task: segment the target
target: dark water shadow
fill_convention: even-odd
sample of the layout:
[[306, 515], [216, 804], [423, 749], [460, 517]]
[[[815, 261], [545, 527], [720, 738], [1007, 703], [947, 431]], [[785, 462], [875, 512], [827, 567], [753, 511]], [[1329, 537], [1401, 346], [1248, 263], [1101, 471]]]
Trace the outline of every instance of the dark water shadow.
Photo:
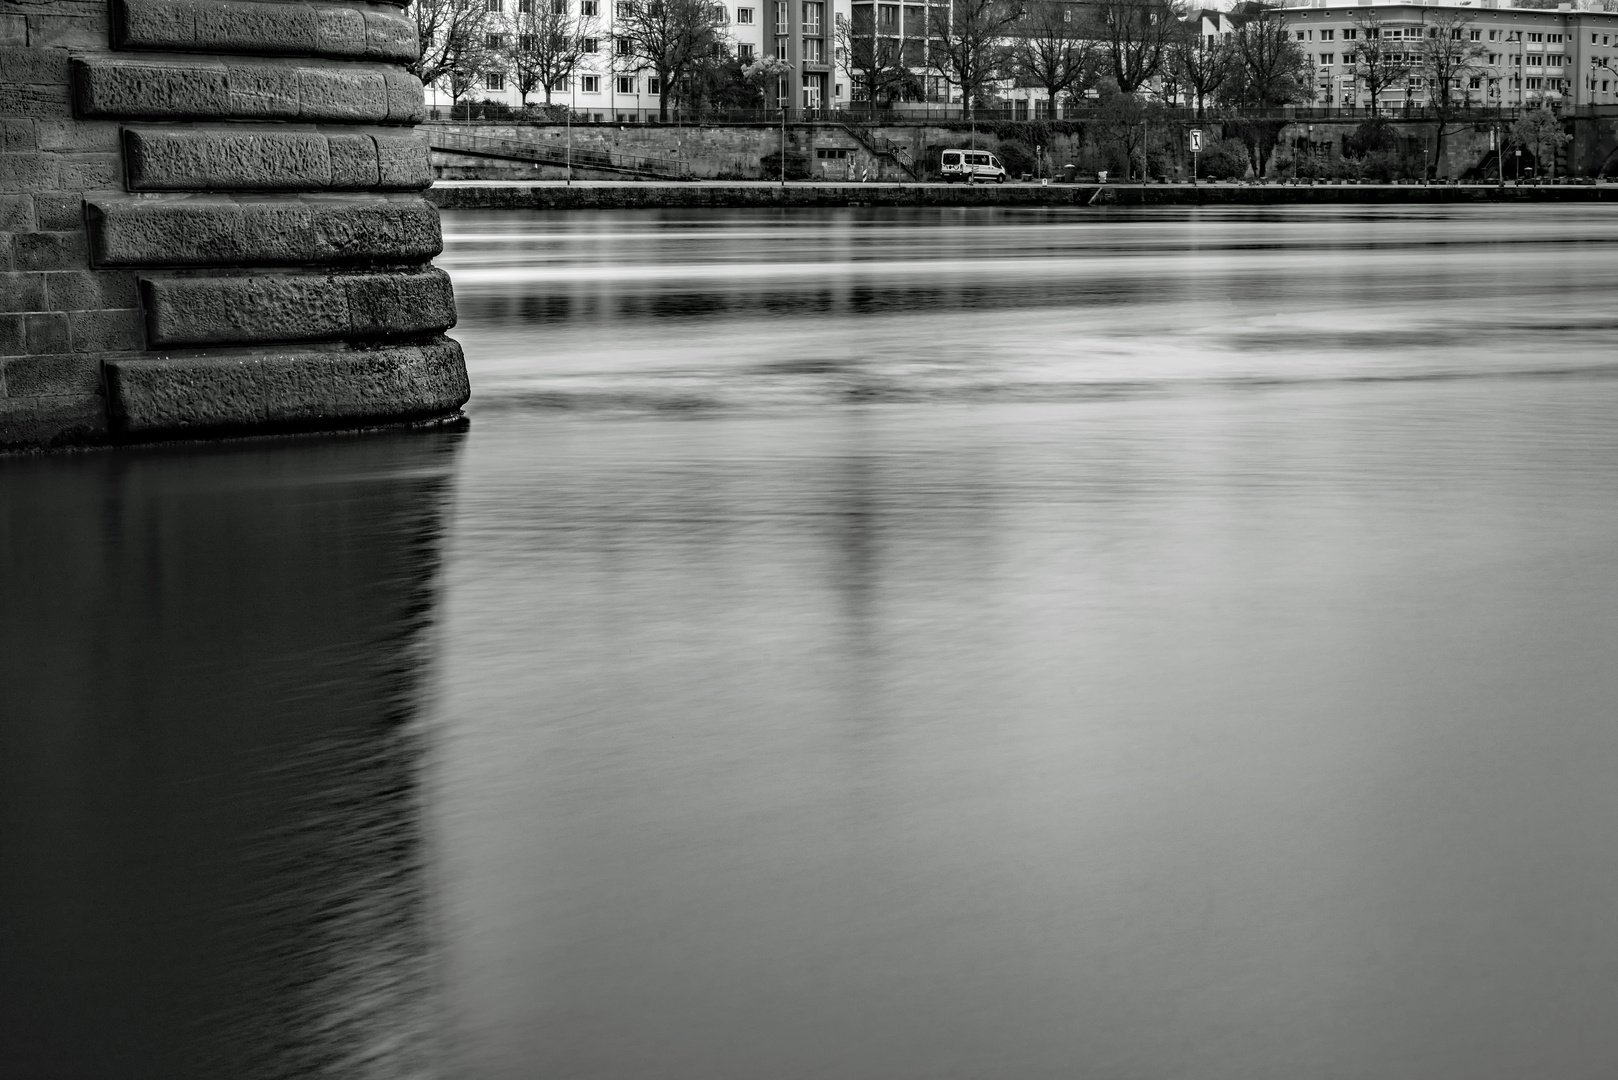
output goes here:
[[427, 681], [443, 521], [461, 435], [420, 433], [0, 460], [0, 920], [0, 1075], [21, 1078], [424, 1076], [439, 1073], [430, 897], [418, 782], [426, 744], [417, 722]]

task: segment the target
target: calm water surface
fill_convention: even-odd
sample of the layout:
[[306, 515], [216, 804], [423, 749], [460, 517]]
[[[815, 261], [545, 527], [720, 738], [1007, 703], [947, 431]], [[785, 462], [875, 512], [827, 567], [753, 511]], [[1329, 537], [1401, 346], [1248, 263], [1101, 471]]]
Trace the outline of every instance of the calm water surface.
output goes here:
[[953, 211], [445, 216], [446, 250], [475, 388], [469, 431], [0, 459], [0, 679], [0, 1072], [27, 1077], [258, 1076], [685, 1078], [1610, 1078], [1618, 1065], [1618, 376], [1618, 212], [1540, 207], [1134, 213]]

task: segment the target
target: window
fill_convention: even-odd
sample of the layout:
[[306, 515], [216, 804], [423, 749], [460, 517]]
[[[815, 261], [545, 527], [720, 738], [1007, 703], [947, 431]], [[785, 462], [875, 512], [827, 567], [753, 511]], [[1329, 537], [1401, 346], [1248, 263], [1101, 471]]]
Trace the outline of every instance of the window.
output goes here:
[[632, 76], [618, 76], [616, 80], [616, 90], [618, 94], [627, 95], [631, 95], [636, 93], [636, 79]]
[[1606, 47], [1609, 43], [1609, 35], [1602, 35], [1601, 44]]
[[822, 23], [825, 4], [820, 0], [804, 0], [802, 7], [803, 24], [802, 31], [806, 36], [818, 36], [823, 32]]
[[1342, 31], [1343, 40], [1356, 40], [1358, 35], [1357, 29], [1353, 28], [1349, 28]]
[[504, 35], [497, 33], [491, 33], [486, 35], [486, 47], [493, 51], [497, 51], [503, 48], [504, 44]]
[[1345, 52], [1343, 55], [1343, 61], [1344, 65], [1352, 65], [1356, 63], [1356, 54], [1352, 52]]
[[743, 7], [737, 9], [737, 23], [743, 25], [751, 25], [754, 21], [754, 9], [750, 7]]
[[531, 34], [524, 34], [520, 36], [519, 45], [522, 52], [533, 52], [537, 48], [538, 40], [537, 35]]
[[782, 36], [775, 39], [775, 58], [782, 60], [789, 60], [789, 38]]
[[1543, 42], [1544, 38], [1543, 33], [1536, 32], [1532, 32], [1527, 36], [1530, 43], [1538, 43]]
[[1305, 31], [1299, 29], [1296, 33], [1296, 41], [1305, 41]]
[[738, 43], [738, 58], [744, 65], [752, 63], [755, 59], [755, 50], [753, 44], [749, 43]]
[[1531, 77], [1527, 79], [1527, 88], [1531, 90], [1537, 90], [1543, 88], [1544, 79]]
[[622, 57], [631, 55], [632, 52], [630, 40], [620, 37], [615, 39], [615, 54]]
[[1497, 41], [1500, 31], [1492, 29], [1488, 31], [1488, 41]]
[[533, 0], [518, 0], [518, 13], [531, 13], [533, 9]]
[[897, 33], [899, 6], [895, 5], [884, 4], [879, 6], [878, 13], [878, 25], [881, 32], [886, 33]]
[[487, 91], [503, 91], [505, 88], [504, 74], [500, 72], [489, 72], [484, 74], [484, 86]]
[[775, 24], [778, 33], [786, 31], [789, 23], [789, 7], [786, 0], [777, 0], [775, 7]]
[[502, 0], [486, 0], [486, 11], [490, 13], [500, 13], [502, 10]]
[[1481, 41], [1482, 37], [1482, 31], [1480, 30], [1474, 29], [1469, 31], [1469, 41]]
[[1527, 66], [1544, 67], [1544, 57], [1537, 54], [1530, 54], [1527, 58]]
[[1558, 44], [1562, 43], [1564, 39], [1564, 35], [1560, 33], [1552, 33], [1547, 35], [1547, 43]]
[[1477, 76], [1469, 77], [1468, 88], [1472, 90], [1476, 90], [1481, 89], [1482, 83], [1481, 77]]
[[819, 38], [804, 38], [803, 43], [803, 61], [809, 63], [824, 63], [824, 40]]
[[661, 90], [661, 85], [659, 80], [655, 77], [648, 77], [646, 94], [655, 96], [660, 94]]
[[594, 53], [598, 52], [599, 44], [598, 39], [593, 37], [581, 38], [581, 51], [585, 53]]
[[617, 18], [631, 18], [634, 14], [634, 4], [628, 0], [619, 0], [615, 5], [615, 14]]
[[1499, 62], [1499, 54], [1495, 53], [1489, 53], [1487, 56], [1487, 63], [1492, 66], [1497, 66]]
[[600, 92], [600, 76], [594, 75], [583, 75], [580, 80], [582, 92], [592, 94]]
[[599, 14], [599, 5], [598, 0], [581, 0], [580, 8], [581, 16], [588, 17], [597, 17]]
[[1325, 41], [1329, 41], [1333, 40], [1334, 32], [1332, 29], [1322, 29], [1320, 32], [1320, 40]]
[[1330, 53], [1322, 53], [1320, 56], [1320, 64], [1323, 66], [1331, 66], [1334, 62], [1334, 54]]

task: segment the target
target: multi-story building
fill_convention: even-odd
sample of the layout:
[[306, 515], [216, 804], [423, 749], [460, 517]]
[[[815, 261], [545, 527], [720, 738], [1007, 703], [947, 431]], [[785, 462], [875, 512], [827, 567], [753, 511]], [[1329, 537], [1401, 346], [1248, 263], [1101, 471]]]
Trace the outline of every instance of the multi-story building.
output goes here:
[[1451, 25], [1478, 55], [1462, 77], [1467, 85], [1455, 87], [1470, 105], [1529, 106], [1539, 101], [1559, 101], [1571, 105], [1618, 103], [1618, 12], [1577, 10], [1568, 2], [1555, 9], [1523, 9], [1471, 4], [1358, 3], [1332, 2], [1288, 7], [1279, 12], [1315, 66], [1318, 102], [1339, 106], [1370, 106], [1368, 87], [1355, 74], [1354, 54], [1373, 16], [1380, 36], [1408, 43], [1409, 73], [1378, 95], [1380, 108], [1425, 105], [1433, 91], [1419, 65], [1423, 39], [1437, 32], [1432, 23], [1438, 13], [1463, 20]]
[[[780, 57], [792, 67], [794, 87], [801, 87], [801, 95], [789, 95], [788, 107], [816, 109], [845, 106], [848, 98], [848, 79], [834, 71], [836, 17], [847, 18], [849, 0], [715, 0], [724, 11], [730, 50], [744, 65], [769, 54]], [[569, 106], [579, 116], [594, 121], [631, 122], [657, 119], [662, 91], [654, 72], [636, 69], [628, 60], [628, 42], [614, 32], [628, 0], [564, 0], [572, 15], [593, 18], [597, 33], [586, 41], [586, 57], [579, 70], [560, 87], [553, 88], [551, 103]], [[470, 98], [499, 101], [514, 107], [522, 102], [509, 74], [496, 64], [481, 73]], [[549, 3], [553, 0], [484, 0], [493, 18], [520, 3]], [[430, 108], [447, 109], [450, 102], [446, 87], [429, 88]], [[529, 95], [529, 104], [543, 102], [543, 92]]]

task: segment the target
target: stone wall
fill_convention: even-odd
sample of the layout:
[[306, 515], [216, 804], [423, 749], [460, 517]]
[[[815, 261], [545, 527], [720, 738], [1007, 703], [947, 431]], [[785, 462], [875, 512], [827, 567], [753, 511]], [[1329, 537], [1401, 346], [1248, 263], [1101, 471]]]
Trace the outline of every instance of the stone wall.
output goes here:
[[469, 394], [460, 347], [442, 334], [456, 321], [448, 278], [426, 264], [442, 249], [437, 211], [421, 195], [432, 179], [426, 144], [414, 126], [423, 116], [422, 85], [404, 69], [416, 51], [414, 26], [397, 0], [0, 0], [0, 447], [365, 424], [454, 414]]

